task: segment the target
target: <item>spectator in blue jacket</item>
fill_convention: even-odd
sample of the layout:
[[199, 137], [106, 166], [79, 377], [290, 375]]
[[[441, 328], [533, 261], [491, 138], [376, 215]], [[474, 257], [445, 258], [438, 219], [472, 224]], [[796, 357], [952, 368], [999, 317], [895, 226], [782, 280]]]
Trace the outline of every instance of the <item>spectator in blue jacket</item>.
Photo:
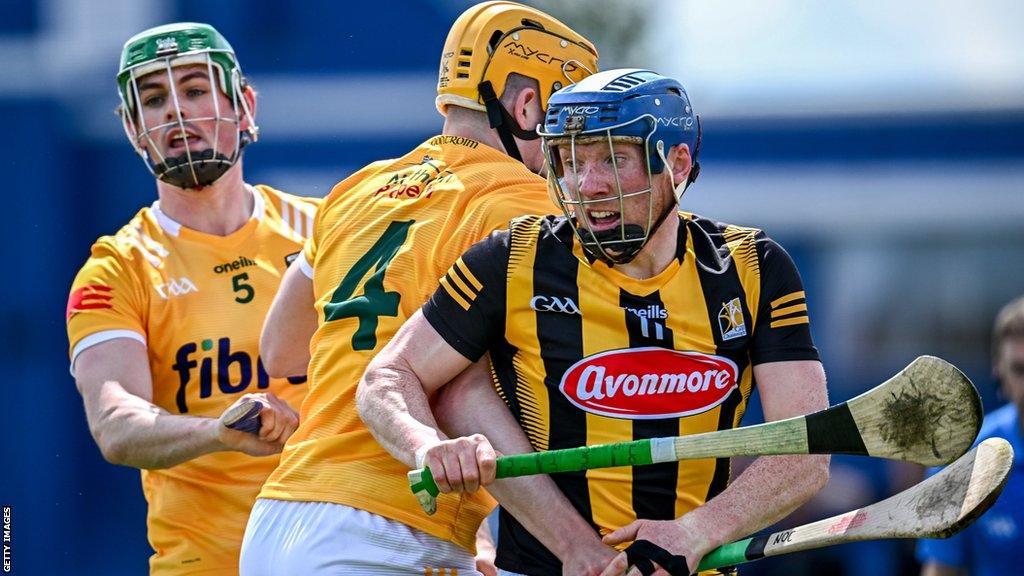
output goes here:
[[987, 414], [977, 442], [996, 436], [1008, 439], [1015, 452], [1014, 464], [1002, 495], [990, 510], [964, 531], [946, 540], [920, 540], [916, 554], [923, 565], [922, 576], [989, 576], [1023, 573], [1019, 558], [1024, 547], [1024, 430], [1022, 426], [1024, 410], [1024, 297], [1019, 297], [1005, 306], [996, 317], [993, 333], [993, 375], [1000, 384], [1001, 393], [1008, 401], [1008, 405]]

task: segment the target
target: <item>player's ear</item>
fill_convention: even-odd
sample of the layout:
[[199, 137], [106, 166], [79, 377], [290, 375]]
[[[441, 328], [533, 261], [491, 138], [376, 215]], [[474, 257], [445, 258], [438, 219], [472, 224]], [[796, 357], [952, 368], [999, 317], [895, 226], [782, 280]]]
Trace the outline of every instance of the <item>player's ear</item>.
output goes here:
[[131, 118], [123, 102], [116, 107], [115, 112], [120, 118], [125, 135], [138, 154], [143, 154], [144, 152], [140, 145], [138, 138], [138, 130], [135, 124], [135, 119]]
[[[257, 111], [257, 101], [255, 89], [248, 83], [243, 83], [241, 96], [245, 99], [249, 112], [255, 122]], [[248, 128], [248, 123], [243, 117], [243, 124], [241, 127], [243, 130]]]
[[528, 86], [521, 89], [514, 100], [514, 104], [510, 111], [518, 124], [524, 130], [533, 132], [543, 119], [543, 111], [540, 106], [540, 96], [537, 89], [532, 86]]
[[681, 144], [671, 148], [669, 152], [668, 159], [671, 165], [673, 181], [677, 183], [682, 183], [686, 182], [693, 167], [693, 163], [689, 148], [687, 144]]
[[126, 108], [123, 103], [122, 104], [118, 104], [114, 111], [123, 124], [124, 130], [130, 141], [134, 141], [137, 136], [137, 133], [133, 124], [126, 115], [127, 113]]

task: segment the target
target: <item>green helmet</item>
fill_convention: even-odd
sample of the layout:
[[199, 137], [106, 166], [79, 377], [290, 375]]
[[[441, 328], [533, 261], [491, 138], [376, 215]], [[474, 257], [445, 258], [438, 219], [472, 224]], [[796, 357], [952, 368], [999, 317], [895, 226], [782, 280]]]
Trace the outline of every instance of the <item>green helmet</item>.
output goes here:
[[[184, 22], [164, 25], [145, 30], [128, 39], [122, 51], [117, 81], [122, 104], [121, 114], [125, 129], [137, 152], [142, 156], [151, 172], [159, 179], [182, 188], [198, 188], [212, 183], [237, 162], [245, 145], [257, 139], [258, 132], [247, 101], [243, 96], [245, 84], [234, 50], [223, 36], [209, 24]], [[183, 65], [201, 65], [207, 67], [211, 84], [225, 94], [232, 103], [231, 110], [222, 110], [213, 91], [214, 115], [186, 119], [182, 114], [173, 80], [173, 68]], [[175, 120], [148, 127], [139, 108], [139, 77], [164, 71], [171, 87], [169, 99], [175, 107]], [[199, 121], [215, 121], [218, 134], [221, 122], [232, 123], [238, 136], [232, 151], [219, 150], [217, 138], [209, 150], [193, 151], [189, 145], [186, 124]], [[176, 128], [185, 142], [183, 155], [167, 156], [153, 138]], [[240, 130], [243, 115], [248, 123], [246, 130]]]

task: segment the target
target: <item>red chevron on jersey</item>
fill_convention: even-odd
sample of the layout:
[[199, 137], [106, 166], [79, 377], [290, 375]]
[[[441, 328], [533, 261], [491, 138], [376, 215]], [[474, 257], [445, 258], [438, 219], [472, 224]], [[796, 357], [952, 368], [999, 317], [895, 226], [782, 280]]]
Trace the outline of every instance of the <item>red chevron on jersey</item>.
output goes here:
[[69, 298], [66, 310], [66, 318], [70, 318], [74, 314], [85, 310], [96, 309], [109, 309], [113, 307], [109, 302], [113, 297], [110, 293], [113, 289], [108, 286], [95, 284], [83, 286], [72, 292]]

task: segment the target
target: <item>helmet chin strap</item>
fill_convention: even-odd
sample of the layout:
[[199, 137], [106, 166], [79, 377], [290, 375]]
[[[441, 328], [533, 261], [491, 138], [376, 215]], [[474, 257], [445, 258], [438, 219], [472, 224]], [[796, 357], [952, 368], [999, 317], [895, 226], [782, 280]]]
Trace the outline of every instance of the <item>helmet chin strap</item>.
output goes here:
[[524, 161], [515, 140], [515, 136], [523, 140], [533, 140], [539, 138], [539, 134], [535, 131], [524, 130], [518, 124], [515, 119], [501, 103], [494, 90], [490, 81], [483, 81], [478, 86], [478, 90], [484, 101], [489, 121], [490, 127], [496, 130], [508, 155], [520, 162]]
[[[597, 249], [593, 251], [597, 257], [611, 266], [618, 264], [626, 264], [634, 260], [641, 250], [654, 235], [667, 218], [674, 210], [674, 205], [670, 202], [659, 216], [646, 234], [642, 226], [635, 224], [630, 224], [596, 233], [590, 233], [594, 239]], [[602, 247], [605, 243], [615, 243], [623, 246], [623, 251], [614, 257], [607, 254], [607, 250]], [[587, 242], [583, 247], [587, 247]]]
[[219, 153], [215, 154], [213, 149], [209, 149], [197, 153], [166, 158], [164, 162], [154, 166], [154, 171], [160, 180], [182, 189], [199, 189], [209, 185], [216, 181], [233, 166], [235, 162], [224, 154]]
[[[584, 249], [590, 252], [593, 256], [611, 266], [628, 263], [632, 261], [643, 247], [646, 239], [643, 228], [635, 223], [621, 226], [599, 232], [587, 231], [592, 240], [582, 242]], [[606, 246], [610, 244], [620, 247], [621, 251], [612, 256]]]

